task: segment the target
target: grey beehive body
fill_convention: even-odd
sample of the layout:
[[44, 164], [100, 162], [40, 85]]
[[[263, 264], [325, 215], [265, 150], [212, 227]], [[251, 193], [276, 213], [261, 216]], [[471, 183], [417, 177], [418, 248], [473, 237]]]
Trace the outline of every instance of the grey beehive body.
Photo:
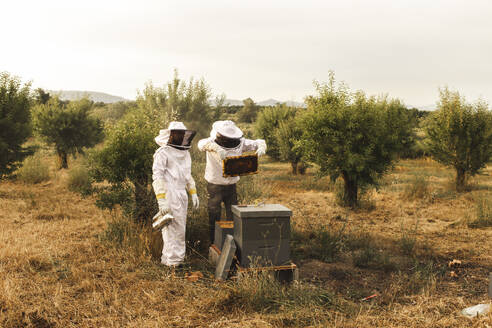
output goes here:
[[232, 209], [234, 221], [234, 239], [238, 247], [237, 252], [241, 266], [246, 267], [250, 266], [251, 260], [257, 259], [259, 265], [281, 265], [290, 262], [290, 218], [292, 214], [291, 210], [281, 205], [275, 204], [267, 204], [262, 206], [241, 206], [233, 205]]

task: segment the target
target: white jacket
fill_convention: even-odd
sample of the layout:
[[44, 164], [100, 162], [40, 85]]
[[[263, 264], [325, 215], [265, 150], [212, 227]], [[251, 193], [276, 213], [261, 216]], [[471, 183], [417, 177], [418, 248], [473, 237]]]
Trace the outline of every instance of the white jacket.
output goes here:
[[167, 145], [169, 134], [164, 132], [169, 130], [161, 130], [161, 134], [155, 138], [157, 144], [161, 146], [154, 154], [153, 171], [153, 181], [163, 180], [168, 192], [173, 189], [185, 189], [192, 192], [196, 192], [195, 182], [191, 174], [191, 157], [188, 150], [179, 150]]

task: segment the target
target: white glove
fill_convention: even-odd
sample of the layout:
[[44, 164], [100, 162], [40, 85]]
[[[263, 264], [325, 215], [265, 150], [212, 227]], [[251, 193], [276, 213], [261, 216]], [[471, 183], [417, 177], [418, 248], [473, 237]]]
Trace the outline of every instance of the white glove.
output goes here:
[[222, 160], [226, 159], [227, 155], [227, 151], [225, 149], [221, 148], [220, 149], [217, 153], [219, 156], [221, 160]]
[[227, 151], [223, 148], [213, 141], [210, 141], [204, 148], [204, 150], [208, 151], [212, 151], [217, 153], [221, 160], [224, 160], [227, 156]]
[[258, 147], [256, 153], [256, 154], [258, 157], [262, 156], [266, 154], [266, 144], [264, 140], [258, 139], [257, 141]]
[[196, 193], [194, 194], [192, 194], [192, 201], [193, 207], [196, 211], [199, 207], [199, 199]]

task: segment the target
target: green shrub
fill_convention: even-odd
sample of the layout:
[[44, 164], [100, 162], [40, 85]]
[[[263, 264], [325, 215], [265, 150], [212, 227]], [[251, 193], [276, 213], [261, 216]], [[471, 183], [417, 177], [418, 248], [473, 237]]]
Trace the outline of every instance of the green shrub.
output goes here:
[[35, 155], [27, 157], [24, 161], [22, 167], [18, 169], [17, 178], [21, 181], [25, 183], [32, 184], [40, 183], [44, 181], [48, 181], [50, 178], [49, 167], [47, 163], [43, 160], [39, 154], [35, 154]]
[[69, 171], [67, 185], [69, 190], [74, 191], [72, 192], [77, 192], [83, 195], [87, 195], [91, 193], [92, 189], [92, 179], [90, 175], [89, 171], [87, 167], [83, 165], [79, 165], [74, 167]]

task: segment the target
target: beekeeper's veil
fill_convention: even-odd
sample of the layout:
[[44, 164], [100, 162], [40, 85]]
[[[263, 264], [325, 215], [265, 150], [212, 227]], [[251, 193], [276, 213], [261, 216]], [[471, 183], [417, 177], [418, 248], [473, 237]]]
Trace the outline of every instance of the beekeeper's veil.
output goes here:
[[181, 122], [172, 121], [169, 125], [167, 129], [160, 130], [160, 134], [155, 138], [156, 143], [160, 146], [169, 145], [179, 149], [189, 149], [191, 146], [191, 142], [197, 132], [192, 130], [187, 130], [184, 124]]
[[243, 137], [243, 132], [237, 127], [233, 121], [228, 120], [224, 121], [217, 121], [213, 124], [211, 134], [211, 138], [218, 144], [224, 148], [231, 149], [235, 148], [239, 146], [241, 142], [241, 138]]

